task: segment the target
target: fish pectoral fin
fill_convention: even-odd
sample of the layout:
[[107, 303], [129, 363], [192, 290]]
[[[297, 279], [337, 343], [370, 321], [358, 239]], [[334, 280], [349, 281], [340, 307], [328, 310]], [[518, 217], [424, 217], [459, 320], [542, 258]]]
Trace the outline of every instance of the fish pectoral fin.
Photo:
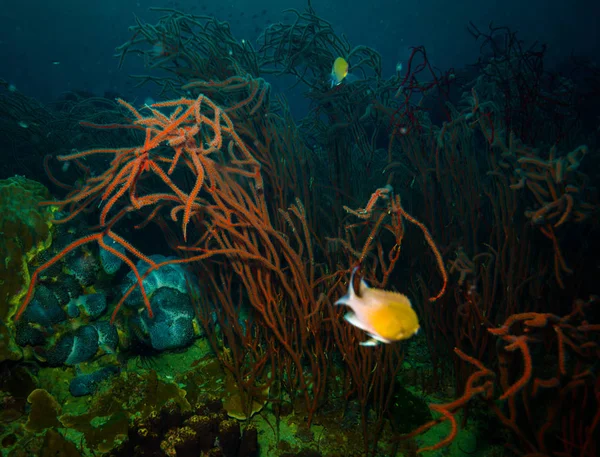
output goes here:
[[344, 315], [344, 319], [352, 325], [362, 330], [367, 331], [365, 324], [356, 316], [356, 314], [349, 312]]
[[380, 343], [377, 339], [373, 338], [369, 338], [371, 339], [358, 343], [360, 344], [358, 345], [371, 347], [376, 346]]

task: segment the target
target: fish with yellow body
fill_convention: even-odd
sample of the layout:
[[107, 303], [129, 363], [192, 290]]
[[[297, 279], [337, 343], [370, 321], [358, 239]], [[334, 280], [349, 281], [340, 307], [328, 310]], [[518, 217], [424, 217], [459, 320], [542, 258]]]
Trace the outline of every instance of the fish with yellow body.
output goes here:
[[345, 59], [341, 57], [337, 57], [334, 62], [332, 67], [331, 76], [331, 87], [339, 85], [348, 75], [348, 71], [349, 67], [348, 63]]
[[344, 317], [349, 323], [366, 332], [370, 336], [369, 340], [359, 343], [364, 346], [374, 346], [380, 343], [390, 343], [410, 338], [419, 331], [418, 317], [412, 307], [409, 298], [400, 293], [370, 287], [361, 279], [357, 295], [353, 287], [354, 279], [358, 267], [355, 267], [352, 272], [347, 294], [335, 302], [335, 305], [346, 305], [353, 311], [348, 313]]

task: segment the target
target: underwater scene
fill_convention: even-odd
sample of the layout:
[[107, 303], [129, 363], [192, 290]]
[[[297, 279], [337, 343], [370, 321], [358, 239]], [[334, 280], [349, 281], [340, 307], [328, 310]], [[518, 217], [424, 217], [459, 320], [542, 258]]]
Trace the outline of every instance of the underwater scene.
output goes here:
[[600, 430], [600, 38], [596, 26], [600, 5], [537, 0], [505, 3], [380, 0], [369, 2], [274, 0], [209, 2], [202, 0], [29, 0], [0, 8], [0, 453], [1, 457], [404, 457], [415, 456], [598, 457]]

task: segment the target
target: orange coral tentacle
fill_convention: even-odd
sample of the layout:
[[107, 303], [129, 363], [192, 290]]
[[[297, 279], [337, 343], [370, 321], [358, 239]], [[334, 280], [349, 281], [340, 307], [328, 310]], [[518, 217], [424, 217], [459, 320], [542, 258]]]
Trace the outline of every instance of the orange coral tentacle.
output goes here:
[[440, 253], [429, 231], [425, 226], [425, 225], [410, 215], [398, 204], [397, 208], [407, 220], [418, 227], [422, 232], [428, 244], [432, 250], [436, 259], [438, 269], [442, 277], [443, 284], [437, 295], [429, 298], [429, 302], [434, 302], [441, 298], [445, 293], [448, 283], [448, 277], [441, 254]]
[[83, 245], [99, 239], [103, 235], [98, 233], [86, 236], [74, 241], [68, 245], [52, 258], [38, 267], [36, 269], [32, 275], [31, 278], [26, 295], [15, 316], [15, 320], [19, 320], [33, 297], [33, 293], [39, 274], [59, 261], [72, 251], [77, 248]]
[[[129, 258], [119, 251], [108, 245], [104, 242], [103, 237], [99, 237], [98, 242], [102, 248], [103, 248], [120, 259], [130, 267], [136, 277], [144, 303], [148, 311], [149, 317], [152, 318], [153, 314], [150, 303], [145, 290], [142, 279], [136, 266]], [[109, 230], [107, 234], [109, 237], [120, 244], [125, 241]], [[129, 244], [125, 242], [126, 247], [132, 248]], [[153, 261], [150, 265], [156, 265]], [[139, 252], [136, 249], [135, 252]]]
[[511, 352], [517, 349], [521, 351], [524, 367], [522, 376], [507, 389], [499, 399], [504, 400], [513, 396], [525, 386], [530, 381], [532, 373], [532, 361], [531, 356], [527, 342], [527, 337], [522, 335], [523, 336], [511, 337], [512, 344], [506, 345], [504, 349]]

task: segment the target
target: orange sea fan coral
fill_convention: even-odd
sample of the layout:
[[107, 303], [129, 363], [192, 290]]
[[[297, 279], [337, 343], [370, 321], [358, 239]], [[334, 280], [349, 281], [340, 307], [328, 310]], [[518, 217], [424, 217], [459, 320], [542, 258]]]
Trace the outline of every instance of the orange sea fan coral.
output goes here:
[[[237, 174], [253, 180], [257, 190], [262, 188], [260, 166], [235, 132], [232, 122], [224, 111], [204, 95], [194, 99], [184, 98], [145, 106], [146, 117], [124, 100], [118, 100], [119, 104], [127, 109], [134, 118], [131, 124], [114, 124], [94, 127], [111, 129], [126, 128], [137, 128], [145, 131], [144, 145], [124, 148], [99, 148], [57, 157], [58, 161], [74, 161], [79, 164], [83, 158], [100, 154], [110, 154], [114, 156], [107, 170], [97, 176], [89, 176], [83, 186], [76, 189], [61, 201], [47, 202], [69, 212], [68, 216], [54, 222], [66, 222], [84, 210], [101, 207], [98, 226], [100, 232], [88, 235], [73, 242], [34, 272], [26, 296], [17, 313], [16, 318], [20, 317], [31, 299], [39, 273], [54, 264], [70, 252], [83, 245], [94, 241], [128, 265], [134, 272], [148, 311], [153, 315], [143, 287], [142, 278], [129, 254], [148, 263], [152, 272], [158, 265], [114, 232], [113, 228], [127, 213], [138, 212], [149, 206], [153, 207], [145, 222], [154, 218], [160, 209], [167, 205], [171, 206], [170, 217], [181, 225], [184, 240], [187, 240], [187, 228], [193, 214], [199, 210], [202, 202], [198, 197], [202, 189], [216, 189], [221, 181], [220, 173]], [[191, 172], [194, 182], [190, 191], [181, 187], [171, 178], [176, 169]], [[160, 188], [158, 192], [144, 193], [145, 187], [138, 185], [141, 181], [157, 178], [159, 182], [151, 184], [153, 189]], [[124, 247], [125, 255], [104, 242], [104, 235]], [[118, 207], [118, 211], [110, 218], [111, 210]]]

